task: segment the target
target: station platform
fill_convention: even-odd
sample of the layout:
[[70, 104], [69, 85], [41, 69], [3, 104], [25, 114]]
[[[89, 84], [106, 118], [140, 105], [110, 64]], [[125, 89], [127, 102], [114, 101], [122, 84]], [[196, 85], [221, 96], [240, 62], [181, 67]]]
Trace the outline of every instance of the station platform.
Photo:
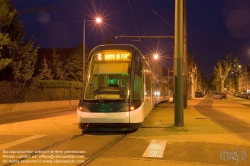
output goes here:
[[[229, 130], [222, 125], [210, 119], [197, 111], [196, 106], [205, 98], [195, 98], [188, 101], [188, 107], [183, 110], [184, 118], [184, 125], [180, 127], [175, 127], [174, 122], [174, 103], [170, 102], [167, 102], [156, 105], [152, 112], [148, 116], [143, 123], [140, 129], [133, 133], [129, 134], [129, 138], [127, 139], [128, 145], [124, 145], [124, 153], [119, 151], [123, 148], [118, 149], [114, 148], [110, 149], [88, 165], [117, 166], [115, 165], [124, 166], [167, 166], [165, 165], [176, 166], [211, 165], [215, 166], [222, 165], [250, 165], [250, 141], [243, 138]], [[243, 115], [249, 114], [250, 108], [239, 104], [231, 102], [230, 98], [227, 100], [217, 100], [212, 103], [213, 107], [217, 109], [224, 108], [221, 110], [226, 112], [226, 109], [222, 105], [226, 106], [229, 105], [231, 112], [238, 112]], [[250, 122], [250, 115], [244, 118]], [[135, 147], [127, 147], [133, 143]], [[240, 107], [240, 111], [236, 109]], [[151, 149], [151, 153], [147, 151]]]

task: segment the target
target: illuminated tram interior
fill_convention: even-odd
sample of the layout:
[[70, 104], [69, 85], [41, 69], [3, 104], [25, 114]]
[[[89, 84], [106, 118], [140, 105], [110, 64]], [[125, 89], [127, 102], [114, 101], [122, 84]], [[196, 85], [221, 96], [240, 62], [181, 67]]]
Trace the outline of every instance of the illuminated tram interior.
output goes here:
[[92, 62], [90, 65], [88, 78], [89, 78], [87, 86], [86, 85], [84, 100], [97, 100], [101, 99], [106, 100], [124, 100], [128, 101], [129, 96], [130, 92], [129, 87], [130, 89], [130, 79], [131, 59], [131, 55], [128, 51], [120, 50], [104, 50], [95, 53], [93, 57]]

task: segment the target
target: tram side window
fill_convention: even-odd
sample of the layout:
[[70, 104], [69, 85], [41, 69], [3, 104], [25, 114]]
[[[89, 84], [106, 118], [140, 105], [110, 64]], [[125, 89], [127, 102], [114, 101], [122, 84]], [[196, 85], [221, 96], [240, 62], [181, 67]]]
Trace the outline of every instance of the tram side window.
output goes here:
[[134, 61], [134, 72], [135, 70], [134, 79], [134, 92], [133, 96], [134, 100], [141, 100], [139, 101], [143, 100], [143, 88], [142, 71], [142, 59], [138, 52], [137, 51]]
[[146, 78], [145, 82], [146, 88], [146, 94], [144, 95], [149, 96], [151, 95], [151, 77], [150, 73], [146, 73], [145, 76], [146, 76], [145, 80]]

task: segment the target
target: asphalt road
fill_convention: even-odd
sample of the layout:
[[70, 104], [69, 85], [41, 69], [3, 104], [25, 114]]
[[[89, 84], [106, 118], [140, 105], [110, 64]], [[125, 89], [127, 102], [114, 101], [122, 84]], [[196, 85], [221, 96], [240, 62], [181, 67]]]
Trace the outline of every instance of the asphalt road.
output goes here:
[[[248, 123], [233, 116], [229, 114], [213, 108], [213, 103], [215, 100], [216, 99], [212, 99], [211, 96], [208, 97], [200, 101], [195, 107], [199, 112], [224, 128], [241, 137], [246, 140], [250, 141], [250, 123]], [[249, 102], [250, 102], [250, 99], [249, 101], [242, 99], [242, 101]], [[224, 107], [227, 107], [227, 103], [223, 102], [225, 103]], [[249, 110], [249, 117], [250, 115], [250, 108]], [[236, 110], [234, 111], [237, 111], [237, 107]], [[230, 102], [232, 101], [227, 101]]]

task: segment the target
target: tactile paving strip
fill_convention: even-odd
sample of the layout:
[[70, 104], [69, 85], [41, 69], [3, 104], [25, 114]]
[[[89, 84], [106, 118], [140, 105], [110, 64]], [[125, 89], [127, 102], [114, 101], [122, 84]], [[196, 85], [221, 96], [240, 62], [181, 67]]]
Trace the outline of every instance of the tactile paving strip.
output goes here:
[[164, 157], [163, 156], [166, 144], [167, 141], [165, 140], [152, 140], [151, 142], [144, 153], [142, 157], [160, 158]]

